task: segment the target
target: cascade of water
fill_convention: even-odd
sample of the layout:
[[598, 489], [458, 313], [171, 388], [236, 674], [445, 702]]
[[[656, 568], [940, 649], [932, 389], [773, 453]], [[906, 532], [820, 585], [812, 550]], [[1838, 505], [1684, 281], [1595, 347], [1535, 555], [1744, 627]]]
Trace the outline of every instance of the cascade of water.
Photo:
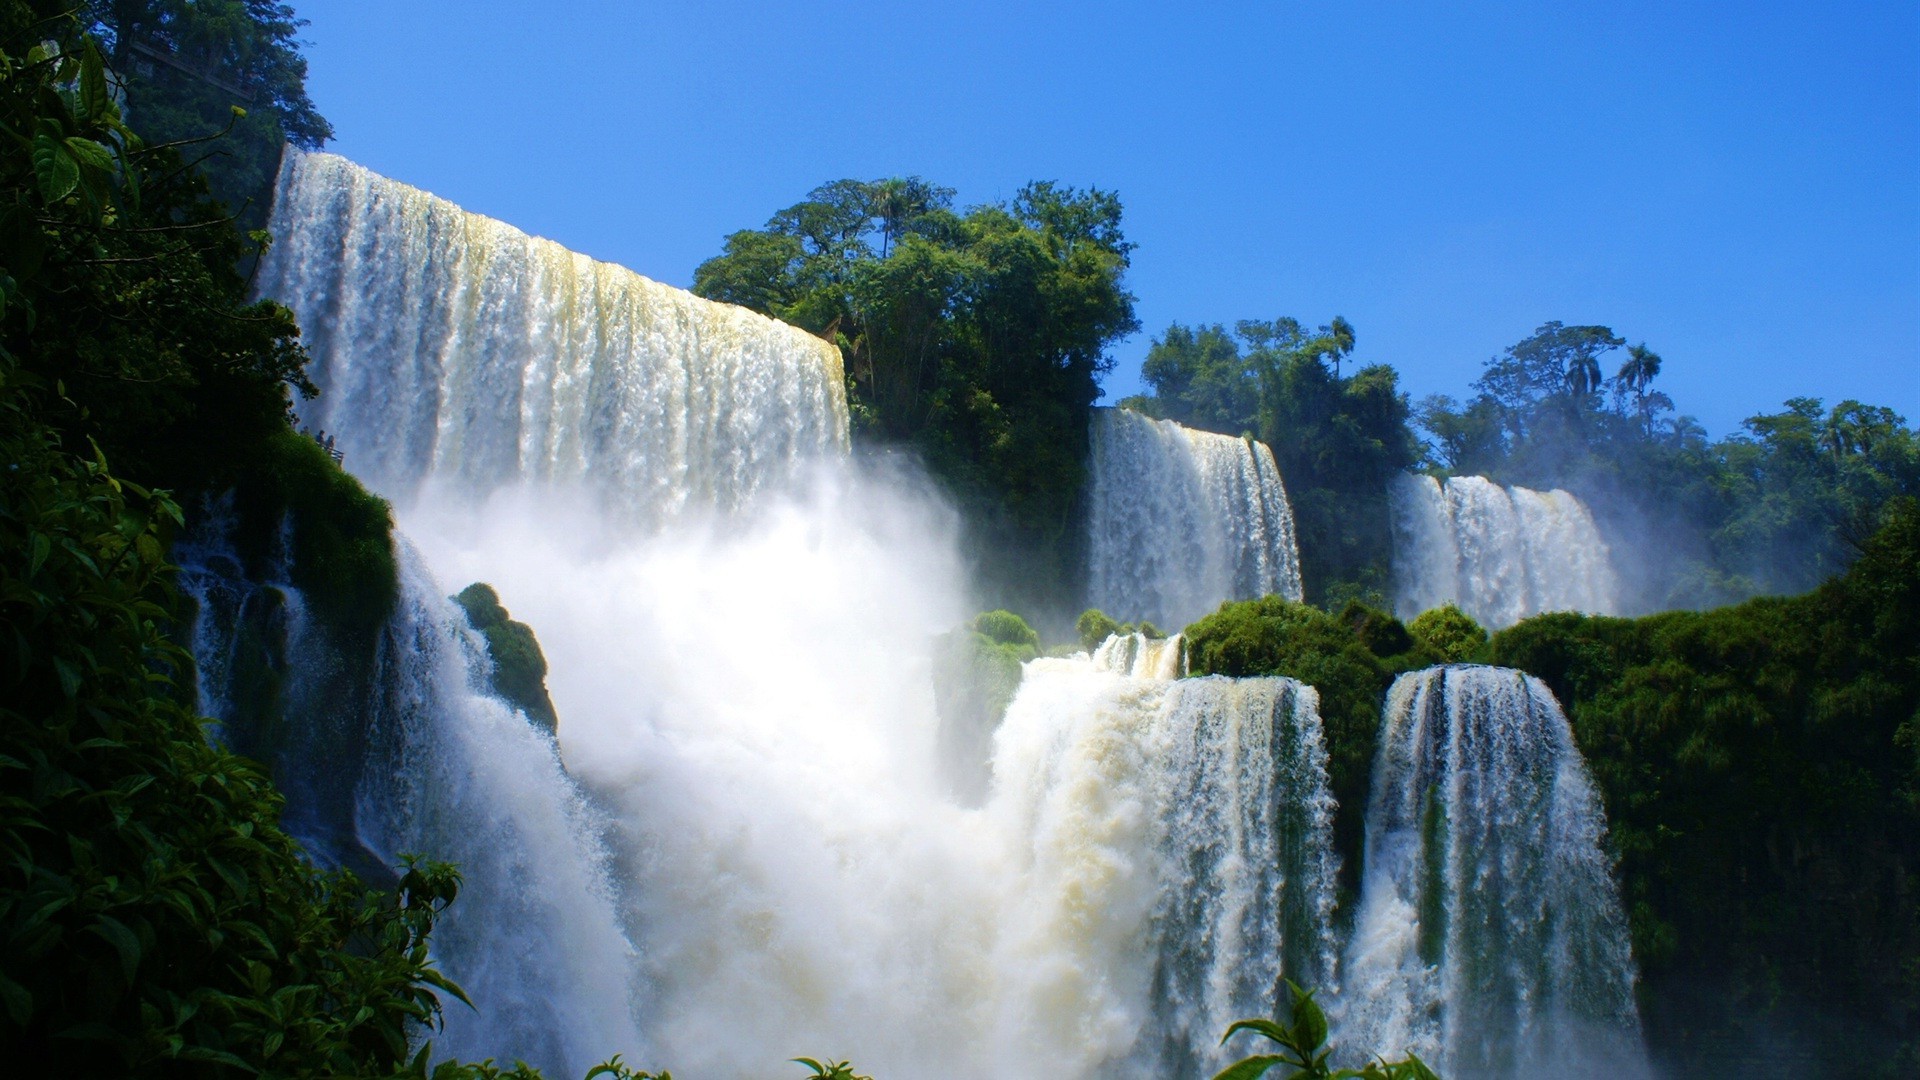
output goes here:
[[364, 843], [391, 864], [404, 853], [422, 852], [460, 867], [463, 893], [435, 930], [433, 948], [440, 965], [473, 999], [476, 1009], [449, 1003], [438, 1050], [469, 1060], [519, 1058], [574, 1076], [617, 1053], [645, 1053], [637, 1018], [636, 952], [620, 923], [607, 853], [600, 839], [607, 825], [567, 774], [552, 738], [490, 689], [484, 643], [409, 547], [401, 544], [401, 600], [382, 641], [371, 681], [376, 688], [370, 728], [385, 767], [369, 770], [358, 791], [358, 831]]
[[1618, 587], [1607, 549], [1586, 507], [1566, 491], [1539, 492], [1521, 488], [1501, 488], [1478, 476], [1452, 477], [1443, 482], [1421, 474], [1399, 477], [1392, 490], [1398, 611], [1404, 618], [1452, 602], [1487, 627], [1497, 630], [1540, 612], [1571, 610], [1610, 615], [1618, 610]]
[[[837, 352], [806, 334], [579, 257], [328, 156], [288, 154], [262, 286], [299, 313], [325, 394], [306, 418], [337, 435], [351, 469], [390, 495], [425, 559], [403, 552], [402, 595], [353, 718], [313, 725], [338, 745], [354, 841], [381, 861], [409, 849], [461, 864], [467, 882], [435, 945], [445, 968], [472, 992], [480, 1012], [452, 1011], [445, 1049], [577, 1069], [614, 1051], [717, 1080], [755, 1075], [797, 1052], [851, 1057], [876, 1076], [1205, 1076], [1220, 1062], [1214, 1042], [1229, 1020], [1275, 1012], [1279, 978], [1329, 986], [1334, 972], [1332, 815], [1316, 693], [1287, 679], [1182, 679], [1179, 640], [1112, 639], [1091, 655], [1033, 661], [994, 739], [991, 792], [978, 810], [955, 806], [938, 777], [929, 641], [968, 612], [953, 517], [910, 478], [868, 474], [869, 462], [803, 469], [808, 457], [840, 458], [848, 435]], [[1301, 593], [1291, 514], [1266, 447], [1106, 411], [1094, 428], [1093, 602], [1119, 615], [1178, 624], [1231, 597]], [[483, 689], [484, 652], [423, 566], [450, 582], [491, 581], [540, 635], [562, 724], [560, 748]], [[281, 587], [287, 715], [325, 719], [345, 710], [315, 686], [336, 685], [293, 592]], [[234, 633], [206, 632], [209, 708], [248, 698], [215, 659], [247, 654]], [[228, 607], [208, 589], [201, 610], [216, 623]]]
[[[1176, 679], [1180, 640], [1152, 641], [1136, 636], [1110, 639], [1090, 657], [1034, 660], [997, 736], [994, 795], [985, 812], [1018, 851], [1010, 880], [1016, 889], [997, 957], [1009, 978], [1000, 995], [1000, 1040], [1070, 1067], [1047, 1075], [1208, 1076], [1225, 1064], [1217, 1041], [1231, 1020], [1274, 1014], [1283, 977], [1317, 985], [1331, 974], [1334, 956], [1331, 922], [1337, 866], [1331, 847], [1332, 804], [1315, 691], [1288, 679]], [[1077, 1028], [1100, 1037], [1075, 1057], [1062, 1054], [1059, 1033]]]
[[1390, 690], [1368, 811], [1364, 878], [1355, 932], [1345, 959], [1336, 1029], [1343, 1044], [1358, 1052], [1417, 1052], [1446, 1075], [1498, 1078], [1530, 1076], [1635, 1077], [1649, 1075], [1633, 995], [1636, 974], [1620, 901], [1603, 848], [1604, 816], [1565, 717], [1544, 684], [1515, 670], [1452, 665], [1403, 675]]
[[848, 425], [839, 349], [808, 333], [731, 305], [713, 303], [536, 238], [333, 156], [287, 149], [270, 226], [279, 239], [262, 261], [257, 286], [298, 315], [322, 397], [301, 406], [303, 422], [334, 434], [354, 473], [389, 497], [405, 497], [427, 483], [479, 495], [513, 482], [579, 486], [642, 522], [668, 520], [688, 507], [730, 509], [789, 477], [797, 460], [846, 450]]
[[1298, 600], [1302, 591], [1292, 512], [1271, 450], [1261, 443], [1186, 428], [1169, 421], [1156, 421], [1127, 409], [1100, 409], [1094, 419], [1088, 544], [1090, 604], [1124, 620], [1146, 619], [1172, 626], [1184, 625], [1225, 601], [1277, 594]]
[[448, 1000], [438, 1050], [466, 1058], [519, 1058], [576, 1075], [614, 1053], [642, 1047], [633, 1016], [633, 952], [618, 924], [597, 821], [560, 765], [555, 746], [518, 712], [486, 690], [484, 645], [410, 552], [402, 550], [402, 592], [398, 609], [382, 635], [372, 672], [356, 677], [306, 614], [300, 592], [285, 581], [283, 559], [252, 577], [231, 544], [231, 504], [217, 501], [176, 548], [182, 590], [197, 602], [191, 641], [199, 676], [199, 705], [236, 749], [267, 762], [289, 801], [282, 821], [322, 866], [346, 866], [374, 883], [388, 882], [403, 853], [424, 853], [460, 866], [465, 887], [433, 938], [436, 962], [473, 997], [476, 1009]]

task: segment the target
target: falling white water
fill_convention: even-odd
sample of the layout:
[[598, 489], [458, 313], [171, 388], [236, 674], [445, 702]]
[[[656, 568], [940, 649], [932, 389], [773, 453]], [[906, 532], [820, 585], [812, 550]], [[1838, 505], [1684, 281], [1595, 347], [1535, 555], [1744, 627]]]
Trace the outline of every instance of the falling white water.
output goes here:
[[[263, 288], [299, 314], [325, 392], [303, 415], [338, 438], [349, 469], [388, 494], [422, 558], [403, 553], [403, 597], [382, 639], [363, 708], [304, 746], [350, 795], [351, 840], [382, 860], [409, 849], [461, 864], [468, 882], [436, 943], [436, 957], [481, 1007], [452, 1017], [441, 1051], [528, 1061], [565, 1073], [620, 1050], [634, 1063], [719, 1080], [765, 1076], [795, 1055], [846, 1057], [885, 1080], [962, 1076], [1078, 1078], [1211, 1076], [1227, 1021], [1274, 1012], [1280, 977], [1329, 987], [1334, 973], [1332, 808], [1315, 691], [1286, 679], [1181, 679], [1179, 643], [1118, 638], [1091, 656], [1034, 660], [994, 739], [991, 791], [981, 808], [957, 806], [938, 773], [932, 642], [971, 613], [954, 514], [915, 475], [849, 459], [838, 354], [806, 334], [585, 259], [324, 155], [289, 154], [273, 221], [281, 240], [263, 267]], [[1179, 623], [1230, 597], [1301, 591], [1289, 509], [1267, 448], [1116, 412], [1096, 422], [1094, 571], [1114, 615]], [[483, 580], [540, 636], [561, 721], [558, 746], [484, 689], [484, 653], [444, 593]], [[344, 677], [318, 643], [287, 641], [285, 694], [339, 723], [340, 702], [298, 687]], [[286, 626], [305, 627], [288, 592]]]
[[1277, 594], [1298, 601], [1302, 588], [1292, 512], [1271, 450], [1260, 442], [1190, 429], [1169, 421], [1157, 421], [1128, 409], [1102, 409], [1095, 412], [1089, 523], [1089, 603], [1126, 622], [1144, 618], [1172, 628], [1186, 625], [1225, 601]]
[[389, 497], [408, 497], [425, 483], [479, 495], [517, 481], [578, 486], [642, 522], [669, 520], [685, 509], [733, 508], [790, 478], [796, 461], [845, 450], [849, 433], [839, 350], [813, 335], [735, 306], [713, 303], [526, 234], [330, 155], [286, 149], [271, 224], [277, 241], [259, 266], [258, 290], [290, 306], [299, 319], [321, 397], [300, 406], [303, 424], [334, 435], [355, 474]]
[[1346, 955], [1335, 1031], [1352, 1056], [1416, 1052], [1445, 1075], [1495, 1079], [1537, 1076], [1628, 1078], [1649, 1076], [1634, 1000], [1635, 971], [1625, 918], [1603, 844], [1605, 825], [1600, 804], [1559, 705], [1543, 683], [1518, 671], [1452, 665], [1401, 676], [1390, 690], [1368, 811], [1364, 879], [1354, 935]]
[[1500, 629], [1540, 612], [1568, 610], [1610, 615], [1619, 611], [1618, 584], [1609, 553], [1585, 505], [1566, 491], [1539, 492], [1523, 488], [1502, 488], [1479, 476], [1452, 477], [1443, 482], [1421, 474], [1398, 477], [1393, 489], [1397, 609], [1404, 619], [1451, 602], [1489, 628]]
[[250, 579], [229, 540], [232, 518], [216, 503], [177, 549], [182, 589], [197, 602], [191, 638], [200, 678], [200, 706], [243, 751], [267, 761], [289, 802], [283, 823], [323, 865], [345, 865], [377, 884], [413, 852], [459, 866], [463, 892], [434, 932], [434, 958], [470, 995], [476, 1008], [445, 998], [445, 1030], [434, 1038], [440, 1055], [528, 1060], [578, 1075], [615, 1053], [644, 1047], [634, 1015], [634, 952], [620, 925], [598, 821], [560, 764], [555, 744], [489, 688], [483, 641], [409, 550], [402, 550], [400, 603], [376, 647], [373, 672], [342, 681], [342, 655], [306, 614], [300, 592], [271, 569], [264, 580]]
[[998, 1061], [1014, 1064], [1011, 1075], [1180, 1077], [1209, 1076], [1225, 1064], [1217, 1040], [1233, 1019], [1273, 1015], [1283, 976], [1314, 984], [1331, 974], [1335, 867], [1324, 747], [1315, 691], [1287, 679], [1177, 679], [1180, 639], [1154, 643], [1137, 636], [1112, 638], [1093, 655], [1033, 661], [996, 737], [994, 794], [982, 814], [1012, 853], [995, 920], [1002, 936], [995, 946]]

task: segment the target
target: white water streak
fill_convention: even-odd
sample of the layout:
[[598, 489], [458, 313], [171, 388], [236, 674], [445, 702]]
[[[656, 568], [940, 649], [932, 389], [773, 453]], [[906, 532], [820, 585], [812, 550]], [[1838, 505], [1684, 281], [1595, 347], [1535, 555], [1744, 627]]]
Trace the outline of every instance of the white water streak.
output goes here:
[[1639, 1077], [1648, 1075], [1633, 994], [1635, 973], [1625, 917], [1603, 845], [1605, 826], [1600, 804], [1559, 704], [1538, 679], [1507, 669], [1452, 665], [1404, 675], [1391, 687], [1368, 810], [1364, 882], [1354, 937], [1348, 949], [1336, 1018], [1341, 1043], [1357, 1054], [1416, 1052], [1445, 1075], [1497, 1078], [1538, 1076]]
[[1554, 610], [1612, 614], [1619, 610], [1619, 586], [1607, 549], [1586, 507], [1568, 492], [1502, 488], [1479, 476], [1452, 477], [1443, 483], [1425, 475], [1400, 476], [1393, 489], [1397, 608], [1403, 619], [1451, 602], [1490, 629], [1501, 629], [1532, 615]]
[[1170, 421], [1156, 421], [1128, 409], [1101, 409], [1095, 413], [1089, 523], [1089, 603], [1124, 621], [1146, 619], [1173, 628], [1186, 625], [1225, 601], [1277, 594], [1298, 601], [1302, 588], [1292, 512], [1271, 450], [1262, 443], [1189, 429]]

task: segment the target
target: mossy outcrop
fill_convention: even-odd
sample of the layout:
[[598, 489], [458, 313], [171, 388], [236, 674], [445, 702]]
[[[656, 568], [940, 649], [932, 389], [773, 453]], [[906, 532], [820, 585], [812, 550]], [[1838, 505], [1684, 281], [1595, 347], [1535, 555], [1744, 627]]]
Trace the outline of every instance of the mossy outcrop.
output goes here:
[[951, 792], [966, 805], [980, 805], [985, 799], [990, 785], [992, 737], [1020, 685], [1023, 663], [1040, 655], [1039, 634], [1019, 615], [1001, 609], [978, 615], [967, 624], [935, 641], [933, 677], [939, 723], [940, 765]]
[[557, 732], [558, 718], [545, 684], [548, 667], [533, 630], [528, 624], [511, 619], [494, 588], [486, 583], [473, 583], [453, 598], [464, 610], [470, 622], [485, 638], [492, 663], [492, 684], [501, 697], [518, 707], [535, 723], [550, 732]]

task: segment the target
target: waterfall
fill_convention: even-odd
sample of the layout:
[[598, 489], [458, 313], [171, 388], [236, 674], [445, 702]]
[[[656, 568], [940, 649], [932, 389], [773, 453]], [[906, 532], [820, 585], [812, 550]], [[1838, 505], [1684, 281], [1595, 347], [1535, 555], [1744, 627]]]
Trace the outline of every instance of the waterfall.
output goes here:
[[[343, 658], [277, 564], [249, 571], [222, 538], [220, 512], [181, 551], [200, 614], [193, 635], [203, 706], [286, 779], [289, 824], [323, 863], [376, 868], [411, 850], [459, 864], [466, 884], [435, 939], [435, 957], [479, 1007], [451, 1006], [440, 1053], [528, 1060], [563, 1075], [610, 1056], [718, 1080], [756, 1076], [798, 1054], [847, 1058], [886, 1080], [985, 1075], [1079, 1079], [1211, 1076], [1230, 1020], [1277, 1013], [1281, 980], [1382, 989], [1373, 1013], [1349, 1003], [1365, 1036], [1445, 1048], [1511, 1017], [1494, 1006], [1526, 975], [1531, 1033], [1614, 988], [1618, 907], [1582, 907], [1605, 882], [1597, 813], [1563, 730], [1507, 763], [1550, 762], [1491, 795], [1472, 764], [1421, 767], [1446, 778], [1445, 889], [1395, 901], [1392, 850], [1423, 868], [1419, 845], [1385, 817], [1371, 840], [1363, 948], [1338, 949], [1327, 759], [1315, 690], [1288, 679], [1184, 678], [1180, 640], [1115, 637], [1090, 654], [1032, 660], [993, 740], [984, 804], [959, 806], [939, 772], [932, 643], [971, 612], [956, 515], [915, 476], [850, 456], [838, 351], [808, 334], [587, 259], [326, 155], [288, 152], [260, 286], [298, 314], [324, 396], [302, 406], [304, 421], [336, 436], [349, 470], [392, 498], [403, 530], [399, 605], [368, 657]], [[1271, 452], [1261, 445], [1106, 409], [1095, 419], [1090, 550], [1094, 603], [1121, 617], [1181, 624], [1229, 598], [1301, 593], [1291, 514]], [[544, 645], [559, 736], [542, 733], [487, 689], [485, 648], [444, 593], [470, 581], [489, 581]], [[1521, 907], [1494, 865], [1492, 899], [1464, 886], [1472, 851], [1525, 855], [1541, 821], [1473, 816], [1522, 805], [1532, 779], [1558, 845], [1535, 861], [1552, 880], [1545, 938], [1521, 921], [1508, 928], [1524, 955], [1472, 921]], [[1542, 711], [1455, 724], [1396, 687], [1396, 712], [1482, 741], [1521, 733]], [[1510, 496], [1512, 520], [1566, 546], [1579, 538], [1562, 506]], [[1516, 955], [1569, 967], [1488, 982]], [[1523, 560], [1506, 580], [1546, 596]], [[1434, 960], [1387, 946], [1433, 939]]]
[[1540, 492], [1522, 488], [1502, 488], [1479, 476], [1454, 477], [1442, 482], [1424, 475], [1403, 475], [1392, 490], [1398, 611], [1404, 619], [1451, 602], [1490, 629], [1500, 629], [1540, 612], [1567, 610], [1609, 615], [1619, 611], [1618, 584], [1607, 549], [1587, 509], [1577, 498], [1562, 490]]
[[478, 496], [512, 483], [583, 487], [593, 499], [621, 507], [629, 519], [663, 522], [689, 509], [732, 509], [791, 477], [797, 462], [847, 448], [847, 412], [839, 349], [820, 338], [738, 307], [714, 303], [541, 240], [330, 155], [286, 149], [270, 225], [277, 241], [260, 263], [258, 290], [290, 306], [300, 322], [320, 397], [300, 407], [303, 424], [332, 433], [355, 474], [388, 497], [404, 498], [429, 485]]
[[1539, 1076], [1642, 1077], [1649, 1075], [1634, 1000], [1635, 972], [1624, 914], [1603, 847], [1604, 816], [1564, 714], [1543, 683], [1516, 670], [1454, 665], [1402, 675], [1389, 692], [1367, 817], [1365, 869], [1356, 927], [1345, 961], [1335, 1034], [1357, 1052], [1417, 1052], [1446, 1076], [1494, 1078]]
[[236, 749], [267, 762], [289, 800], [283, 822], [321, 865], [352, 868], [373, 885], [389, 884], [403, 854], [420, 853], [458, 865], [464, 888], [433, 936], [434, 959], [472, 997], [476, 1009], [445, 997], [445, 1030], [435, 1037], [437, 1055], [526, 1060], [577, 1075], [614, 1053], [643, 1048], [634, 1016], [633, 951], [619, 923], [598, 819], [563, 769], [554, 742], [487, 689], [484, 644], [410, 551], [403, 549], [401, 601], [376, 646], [372, 671], [357, 672], [305, 614], [301, 593], [284, 579], [284, 559], [274, 559], [263, 577], [251, 577], [231, 544], [230, 504], [213, 503], [176, 550], [182, 590], [197, 604], [190, 638], [199, 674], [199, 706]]
[[[1331, 923], [1337, 867], [1331, 848], [1332, 802], [1316, 692], [1289, 679], [1177, 678], [1180, 640], [1150, 641], [1136, 636], [1112, 638], [1091, 656], [1034, 660], [996, 738], [995, 793], [985, 812], [1018, 851], [1010, 878], [1015, 906], [999, 914], [1009, 927], [999, 953], [1011, 978], [1001, 993], [1002, 1039], [1061, 1067], [1035, 1074], [1176, 1078], [1210, 1076], [1226, 1063], [1217, 1043], [1229, 1022], [1246, 1016], [1274, 1016], [1283, 977], [1318, 985], [1331, 975], [1334, 957]], [[1093, 1048], [1124, 1055], [1104, 1064], [1097, 1053], [1066, 1057], [1058, 1033], [1097, 1024]]]
[[1089, 603], [1122, 620], [1146, 619], [1171, 627], [1184, 626], [1224, 601], [1278, 594], [1298, 601], [1302, 588], [1292, 512], [1271, 450], [1260, 442], [1190, 429], [1121, 408], [1095, 411], [1089, 523]]

